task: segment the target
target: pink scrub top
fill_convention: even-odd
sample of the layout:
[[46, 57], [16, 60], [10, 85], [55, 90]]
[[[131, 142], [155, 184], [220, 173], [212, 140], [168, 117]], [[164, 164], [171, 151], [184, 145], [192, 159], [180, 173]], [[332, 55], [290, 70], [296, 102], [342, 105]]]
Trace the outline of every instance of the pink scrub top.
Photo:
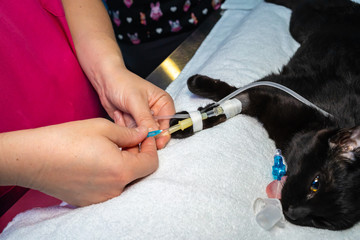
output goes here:
[[[0, 133], [10, 131], [32, 128], [83, 119], [106, 116], [97, 95], [78, 63], [74, 47], [61, 2], [61, 0], [13, 0], [9, 1], [0, 1]], [[59, 203], [60, 201], [35, 191], [30, 190], [5, 213], [0, 218], [0, 232], [17, 213], [34, 207], [51, 205]], [[13, 205], [11, 195], [23, 190], [18, 187], [0, 187], [0, 211], [1, 207], [1, 198], [7, 199], [5, 203]]]

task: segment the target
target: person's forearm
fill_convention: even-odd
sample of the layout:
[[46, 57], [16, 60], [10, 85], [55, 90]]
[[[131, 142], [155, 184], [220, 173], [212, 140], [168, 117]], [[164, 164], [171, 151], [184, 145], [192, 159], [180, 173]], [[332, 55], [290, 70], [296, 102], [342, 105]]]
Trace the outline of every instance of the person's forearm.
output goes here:
[[14, 162], [13, 158], [14, 157], [10, 158], [9, 154], [12, 147], [10, 143], [9, 142], [9, 138], [8, 133], [1, 133], [0, 136], [0, 186], [3, 185], [16, 185], [17, 180], [16, 179], [16, 174], [12, 174], [14, 168], [13, 164]]
[[125, 67], [120, 50], [116, 41], [110, 19], [106, 10], [101, 0], [62, 0], [67, 20], [72, 36], [78, 59], [84, 71], [94, 86], [98, 91], [102, 89], [101, 82], [104, 77], [101, 75], [110, 72], [109, 69], [125, 69]]
[[21, 131], [17, 131], [5, 133], [0, 133], [0, 185], [18, 185], [22, 186], [27, 187], [23, 180], [24, 178], [28, 178], [30, 175], [34, 175], [38, 168], [39, 161], [31, 161], [34, 160], [31, 156], [32, 153], [39, 151], [39, 145], [36, 144], [32, 145], [34, 143], [34, 139], [28, 139], [29, 133], [34, 130], [23, 130]]

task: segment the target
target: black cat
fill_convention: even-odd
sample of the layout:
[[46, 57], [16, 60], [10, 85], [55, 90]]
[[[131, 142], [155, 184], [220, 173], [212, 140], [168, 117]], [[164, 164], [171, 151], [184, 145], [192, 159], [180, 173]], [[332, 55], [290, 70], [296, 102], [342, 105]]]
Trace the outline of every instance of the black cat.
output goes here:
[[[288, 165], [287, 179], [282, 190], [282, 200], [283, 210], [287, 220], [295, 224], [335, 230], [347, 229], [360, 220], [360, 27], [360, 6], [348, 0], [267, 0], [293, 9], [290, 24], [290, 33], [301, 45], [289, 62], [284, 66], [279, 74], [271, 74], [260, 80], [279, 83], [293, 90], [333, 116], [325, 116], [317, 110], [302, 103], [278, 89], [263, 86], [250, 89], [236, 96], [243, 104], [242, 113], [257, 118], [263, 125], [278, 148], [282, 149]], [[225, 83], [205, 76], [195, 75], [188, 80], [188, 87], [192, 93], [218, 101], [237, 89]], [[208, 128], [225, 121], [224, 115], [204, 120], [204, 128]], [[193, 134], [192, 129], [172, 134], [176, 138], [183, 138]]]

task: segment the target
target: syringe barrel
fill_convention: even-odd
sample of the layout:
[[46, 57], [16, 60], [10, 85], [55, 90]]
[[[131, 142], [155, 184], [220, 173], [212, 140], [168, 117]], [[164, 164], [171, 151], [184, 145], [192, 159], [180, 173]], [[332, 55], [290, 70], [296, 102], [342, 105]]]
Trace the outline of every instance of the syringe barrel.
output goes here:
[[183, 130], [193, 125], [191, 118], [187, 118], [187, 119], [182, 120], [178, 122], [178, 124], [171, 126], [168, 130], [170, 134], [171, 134], [181, 129], [182, 130]]
[[172, 126], [168, 129], [168, 132], [171, 134], [181, 129], [179, 124], [177, 124]]

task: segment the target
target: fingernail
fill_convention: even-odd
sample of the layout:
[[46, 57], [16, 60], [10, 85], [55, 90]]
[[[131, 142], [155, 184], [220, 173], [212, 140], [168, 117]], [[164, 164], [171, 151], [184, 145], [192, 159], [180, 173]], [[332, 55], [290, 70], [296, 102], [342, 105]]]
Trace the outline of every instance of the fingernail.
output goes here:
[[121, 117], [119, 112], [117, 111], [115, 111], [114, 114], [114, 121], [115, 123], [119, 123]]

